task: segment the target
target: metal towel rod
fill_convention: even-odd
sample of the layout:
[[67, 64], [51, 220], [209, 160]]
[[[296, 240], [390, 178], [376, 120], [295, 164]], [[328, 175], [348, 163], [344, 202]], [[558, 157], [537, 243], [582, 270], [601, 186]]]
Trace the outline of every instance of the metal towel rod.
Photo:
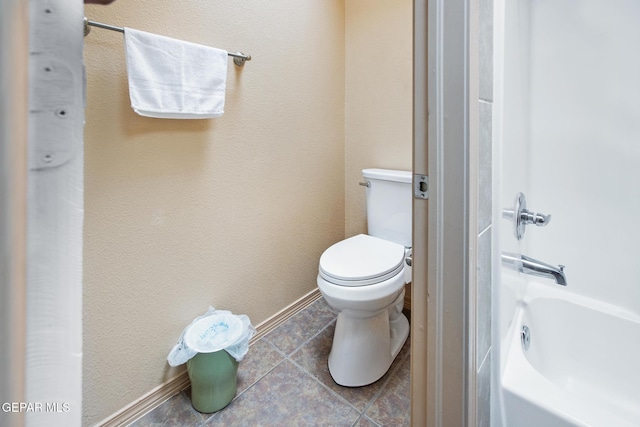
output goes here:
[[[124, 33], [124, 28], [110, 25], [90, 20], [85, 17], [84, 20], [84, 34], [85, 36], [89, 34], [90, 30], [89, 26], [92, 26], [117, 32]], [[241, 52], [228, 52], [228, 55], [234, 58], [233, 61], [238, 66], [243, 66], [245, 62], [251, 60], [251, 56], [245, 54]]]

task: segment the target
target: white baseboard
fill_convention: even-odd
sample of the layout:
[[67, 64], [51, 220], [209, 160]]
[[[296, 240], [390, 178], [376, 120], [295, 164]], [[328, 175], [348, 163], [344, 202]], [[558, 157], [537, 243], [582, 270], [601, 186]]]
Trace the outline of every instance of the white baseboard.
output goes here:
[[[167, 400], [188, 387], [190, 382], [186, 371], [181, 374], [166, 382], [158, 386], [146, 394], [109, 417], [96, 424], [95, 427], [106, 427], [127, 426], [151, 411]], [[315, 289], [256, 326], [256, 333], [250, 341], [250, 345], [267, 334], [293, 316], [319, 299], [321, 295], [318, 288]]]
[[119, 411], [100, 422], [94, 425], [94, 427], [101, 426], [99, 427], [109, 426], [107, 427], [125, 426], [129, 425], [144, 415], [148, 413], [167, 400], [188, 387], [190, 382], [186, 371], [181, 374], [151, 390], [151, 391], [128, 405]]
[[250, 345], [264, 336], [296, 314], [322, 297], [318, 288], [315, 289], [294, 302], [277, 313], [267, 319], [256, 326], [256, 333], [250, 341]]

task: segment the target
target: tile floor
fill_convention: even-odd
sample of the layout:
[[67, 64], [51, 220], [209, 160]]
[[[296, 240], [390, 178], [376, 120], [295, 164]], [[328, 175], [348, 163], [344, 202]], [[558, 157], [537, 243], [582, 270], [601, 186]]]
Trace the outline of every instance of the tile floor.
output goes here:
[[136, 427], [149, 426], [251, 426], [345, 426], [349, 427], [410, 426], [410, 356], [408, 340], [386, 375], [374, 384], [365, 387], [349, 388], [339, 386], [331, 378], [327, 365], [327, 359], [330, 349], [337, 315], [321, 298], [254, 343], [239, 366], [238, 375], [238, 391], [233, 401], [225, 408], [215, 414], [201, 414], [191, 407], [189, 389], [178, 394], [132, 424]]

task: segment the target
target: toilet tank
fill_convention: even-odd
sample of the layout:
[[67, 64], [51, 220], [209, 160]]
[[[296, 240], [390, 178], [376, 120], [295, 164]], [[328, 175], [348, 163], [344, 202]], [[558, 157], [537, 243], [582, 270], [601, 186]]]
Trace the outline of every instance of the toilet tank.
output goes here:
[[368, 231], [369, 235], [401, 244], [407, 247], [412, 247], [412, 175], [410, 171], [405, 171], [382, 169], [364, 169], [362, 173], [367, 183], [366, 196]]

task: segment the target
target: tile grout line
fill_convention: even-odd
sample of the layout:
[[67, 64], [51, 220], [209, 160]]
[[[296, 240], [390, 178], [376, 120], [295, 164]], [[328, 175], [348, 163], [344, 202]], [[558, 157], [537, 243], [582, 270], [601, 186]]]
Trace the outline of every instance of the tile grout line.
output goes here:
[[[253, 387], [286, 360], [291, 362], [305, 373], [310, 375], [312, 378], [316, 378], [295, 362], [283, 351], [268, 339], [268, 334], [258, 339], [254, 344], [261, 340], [263, 340], [283, 358], [266, 372], [243, 390], [243, 391], [233, 398], [229, 405], [230, 405]], [[333, 323], [336, 319], [334, 318], [325, 325], [311, 337], [294, 349], [290, 354], [291, 355], [296, 353], [305, 345], [313, 339]], [[198, 425], [202, 427], [218, 415], [220, 411], [219, 411], [212, 414]], [[319, 300], [317, 300], [295, 314], [297, 315], [305, 311], [315, 304]], [[269, 332], [271, 333], [277, 330], [282, 324]], [[194, 409], [194, 411], [201, 416], [203, 415]], [[318, 381], [323, 385], [322, 382]]]
[[297, 362], [291, 357], [298, 353], [302, 348], [313, 340], [333, 324], [337, 321], [337, 313], [330, 308], [328, 310], [335, 314], [335, 317], [322, 327], [310, 337], [289, 353], [287, 354], [277, 348], [277, 346], [269, 341], [270, 344], [291, 363], [300, 370], [302, 374], [312, 378], [317, 383], [335, 397], [353, 409], [358, 413], [358, 417], [355, 422], [364, 414], [359, 410], [350, 402], [333, 390], [313, 374]]
[[364, 414], [359, 410], [350, 402], [333, 390], [321, 380], [303, 367], [293, 360], [288, 358], [286, 359], [290, 362], [300, 370], [302, 371], [302, 373], [310, 377], [318, 383], [322, 387], [335, 397], [337, 397], [341, 401], [346, 404], [353, 409], [358, 413], [358, 417], [356, 421]]
[[[388, 378], [383, 382], [379, 390], [372, 397], [361, 411], [345, 398], [332, 389], [319, 378], [302, 366], [297, 363], [290, 357], [297, 353], [306, 343], [300, 346], [294, 351], [290, 355], [286, 356], [287, 360], [288, 360], [302, 371], [302, 372], [311, 377], [323, 387], [340, 400], [352, 407], [359, 414], [359, 418], [354, 422], [357, 423], [359, 419], [366, 416], [369, 420], [379, 426], [379, 423], [366, 415], [366, 412], [387, 388], [388, 384], [394, 375], [399, 371], [401, 364], [405, 362], [406, 359], [410, 357], [410, 351], [400, 359], [398, 361], [397, 365], [391, 370], [389, 372]], [[314, 338], [331, 325], [332, 322], [327, 325], [314, 336]], [[310, 338], [307, 342], [311, 341]]]
[[[377, 427], [381, 427], [379, 423], [367, 415], [366, 413], [387, 389], [391, 380], [398, 372], [402, 365], [410, 356], [410, 351], [399, 360], [397, 364], [389, 373], [388, 377], [381, 386], [379, 390], [374, 394], [361, 411], [345, 398], [337, 392], [333, 390], [318, 377], [292, 359], [297, 354], [308, 344], [315, 339], [329, 327], [337, 321], [337, 315], [329, 306], [329, 310], [336, 315], [333, 319], [328, 322], [318, 330], [310, 337], [287, 354], [267, 338], [268, 334], [260, 338], [257, 342], [264, 339], [266, 345], [276, 352], [282, 359], [267, 371], [249, 385], [231, 401], [229, 406], [261, 381], [286, 360], [298, 369], [303, 376], [310, 377], [318, 384], [341, 402], [356, 411], [358, 415], [351, 427], [355, 427], [363, 418]], [[199, 423], [197, 427], [204, 427], [216, 417], [221, 411], [218, 411]], [[317, 301], [302, 309], [299, 313], [302, 313], [314, 305]], [[202, 417], [203, 414], [193, 410]], [[281, 325], [269, 333], [276, 331]], [[188, 397], [184, 393], [184, 398], [188, 400]]]
[[[332, 308], [328, 307], [328, 310], [336, 316], [322, 327], [309, 338], [302, 343], [296, 347], [288, 354], [283, 350], [279, 349], [275, 343], [271, 342], [268, 338], [269, 335], [274, 332], [284, 324], [280, 325], [266, 335], [259, 339], [266, 339], [274, 347], [284, 356], [286, 357], [290, 354], [292, 355], [298, 351], [305, 345], [312, 340], [319, 334], [327, 328], [332, 323], [336, 321], [338, 312], [337, 314]], [[318, 299], [313, 303], [306, 307], [291, 318], [287, 322], [292, 320], [297, 316], [305, 311], [322, 299]]]
[[[366, 413], [382, 394], [386, 389], [388, 385], [388, 384], [391, 379], [397, 368], [393, 370], [380, 388], [369, 401], [365, 406], [362, 412], [362, 416], [366, 415]], [[369, 418], [373, 421], [376, 421], [371, 418], [371, 417], [367, 417]], [[378, 424], [377, 420], [375, 424]]]
[[285, 357], [292, 356], [300, 351], [303, 347], [314, 339], [319, 335], [333, 323], [337, 320], [334, 318], [321, 328], [312, 336], [293, 350], [292, 352], [287, 355], [285, 353]]
[[[304, 373], [312, 378], [324, 388], [341, 401], [347, 404], [355, 410], [359, 415], [354, 424], [358, 422], [363, 417], [367, 417], [370, 421], [379, 426], [379, 423], [366, 415], [366, 412], [375, 402], [386, 389], [393, 376], [397, 373], [401, 366], [410, 355], [410, 351], [400, 359], [395, 367], [389, 373], [389, 375], [380, 388], [369, 401], [361, 411], [345, 398], [333, 390], [320, 379], [292, 359], [291, 356], [293, 356], [300, 351], [303, 347], [314, 339], [333, 323], [338, 319], [336, 317], [318, 331], [289, 354], [280, 353], [285, 355], [286, 359], [288, 360]], [[329, 308], [333, 312], [337, 315], [331, 308]]]
[[[258, 378], [249, 385], [240, 393], [232, 399], [228, 406], [238, 399], [253, 387], [275, 369], [279, 366], [287, 359], [285, 355], [281, 353], [274, 344], [267, 340], [265, 340], [267, 344], [273, 348], [279, 355], [284, 357], [274, 365]], [[205, 419], [204, 424], [212, 420], [212, 418], [219, 414], [219, 413], [227, 407], [215, 412]], [[256, 343], [265, 338], [261, 337]]]
[[[203, 416], [203, 413], [201, 413], [194, 408], [191, 401], [185, 392], [186, 388], [185, 390], [181, 390], [180, 394], [182, 394], [182, 396], [185, 400], [189, 406], [189, 409], [194, 413], [202, 420], [197, 426], [197, 427], [201, 427], [205, 424], [208, 419]], [[213, 415], [215, 414], [210, 414]]]
[[369, 423], [373, 424], [374, 427], [382, 427], [381, 425], [373, 420], [369, 417], [363, 413], [354, 423], [351, 427], [357, 427], [357, 424], [363, 419], [365, 419], [370, 422]]
[[329, 387], [321, 380], [293, 359], [292, 357], [300, 351], [307, 344], [313, 340], [333, 324], [337, 320], [334, 318], [321, 328], [308, 339], [297, 347], [297, 348], [288, 354], [280, 353], [290, 362], [305, 374], [310, 377], [318, 383], [325, 389], [331, 393], [332, 395], [352, 408], [359, 414], [359, 418], [362, 414], [354, 405]]
[[[271, 331], [250, 344], [251, 346], [262, 340], [280, 355], [282, 359], [238, 394], [231, 401], [227, 406], [230, 406], [234, 401], [238, 399], [282, 363], [283, 361], [288, 359], [287, 355], [282, 351], [266, 337], [287, 322], [282, 322]], [[197, 427], [203, 427], [221, 412], [224, 408], [205, 417], [205, 414], [201, 413], [193, 408], [191, 401], [186, 394], [185, 389], [176, 394], [177, 396], [179, 393], [188, 404], [191, 411], [203, 421], [197, 424]], [[306, 306], [288, 320], [292, 319], [300, 313], [305, 311], [316, 303], [321, 297]], [[308, 340], [293, 351], [295, 352], [310, 340]], [[321, 330], [323, 330], [329, 325], [325, 325]], [[174, 396], [167, 398], [168, 400]]]
[[[361, 415], [365, 416], [367, 412], [382, 394], [387, 388], [391, 380], [401, 367], [401, 366], [410, 356], [410, 351], [400, 359], [395, 367], [389, 372], [389, 376], [381, 387], [378, 391], [372, 398], [363, 410]], [[377, 421], [372, 418], [367, 416], [369, 419], [379, 425]], [[410, 337], [406, 338], [410, 340]]]
[[271, 368], [263, 375], [246, 388], [239, 394], [233, 398], [231, 402], [224, 408], [214, 413], [208, 418], [203, 422], [206, 424], [225, 409], [233, 404], [233, 402], [237, 400], [248, 391], [275, 369], [283, 363], [287, 359], [285, 357], [281, 360]]

